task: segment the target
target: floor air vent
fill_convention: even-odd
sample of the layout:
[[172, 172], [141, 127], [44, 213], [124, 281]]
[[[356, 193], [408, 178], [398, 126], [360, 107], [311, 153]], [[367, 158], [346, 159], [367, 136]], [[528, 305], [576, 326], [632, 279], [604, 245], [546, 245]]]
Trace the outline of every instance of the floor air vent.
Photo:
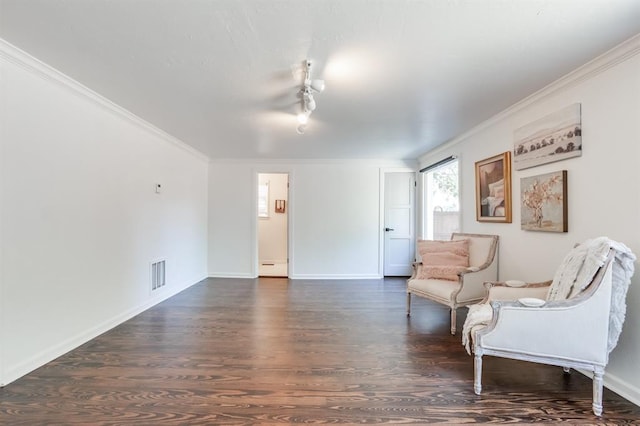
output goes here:
[[165, 286], [166, 282], [165, 275], [165, 259], [151, 264], [151, 290], [153, 291]]

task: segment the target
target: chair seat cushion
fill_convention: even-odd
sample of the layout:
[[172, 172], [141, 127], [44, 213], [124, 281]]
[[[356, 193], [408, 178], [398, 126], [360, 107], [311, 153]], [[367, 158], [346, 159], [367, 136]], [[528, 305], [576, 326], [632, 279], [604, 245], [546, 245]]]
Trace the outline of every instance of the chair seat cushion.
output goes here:
[[452, 292], [459, 290], [459, 283], [448, 280], [436, 279], [413, 279], [408, 281], [408, 290], [416, 292], [419, 294], [424, 293], [430, 295], [427, 297], [437, 300], [439, 300], [448, 304], [451, 299]]
[[418, 241], [418, 251], [422, 261], [423, 266], [418, 271], [417, 279], [437, 279], [454, 281], [458, 281], [458, 273], [464, 271], [469, 265], [469, 239], [459, 239], [461, 240], [441, 241], [422, 240]]

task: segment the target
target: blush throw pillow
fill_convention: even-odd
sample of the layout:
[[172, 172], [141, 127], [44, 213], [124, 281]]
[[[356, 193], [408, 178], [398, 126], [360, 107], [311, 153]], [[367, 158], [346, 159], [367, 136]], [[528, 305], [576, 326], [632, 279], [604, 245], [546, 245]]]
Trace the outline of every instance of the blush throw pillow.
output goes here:
[[454, 281], [458, 281], [458, 274], [466, 269], [469, 265], [469, 239], [461, 239], [463, 240], [442, 241], [418, 240], [418, 251], [422, 260], [422, 266], [418, 272], [417, 279], [428, 279], [430, 278]]

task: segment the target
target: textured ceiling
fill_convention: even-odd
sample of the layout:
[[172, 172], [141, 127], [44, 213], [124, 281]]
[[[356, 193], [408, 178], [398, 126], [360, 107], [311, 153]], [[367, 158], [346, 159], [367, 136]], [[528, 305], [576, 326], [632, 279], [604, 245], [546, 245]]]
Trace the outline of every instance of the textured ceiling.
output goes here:
[[[213, 158], [362, 158], [411, 159], [449, 140], [634, 35], [640, 32], [640, 0], [335, 0], [0, 0], [0, 37], [18, 47]], [[327, 89], [316, 97], [317, 106], [304, 135], [296, 132], [302, 60], [314, 60], [314, 78], [324, 78]]]

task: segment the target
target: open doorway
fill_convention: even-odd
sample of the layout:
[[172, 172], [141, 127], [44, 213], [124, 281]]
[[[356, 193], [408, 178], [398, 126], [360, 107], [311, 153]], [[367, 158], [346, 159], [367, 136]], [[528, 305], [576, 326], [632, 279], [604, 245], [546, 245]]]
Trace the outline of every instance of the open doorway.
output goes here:
[[258, 276], [288, 277], [288, 222], [289, 206], [288, 187], [289, 175], [285, 173], [258, 173]]

